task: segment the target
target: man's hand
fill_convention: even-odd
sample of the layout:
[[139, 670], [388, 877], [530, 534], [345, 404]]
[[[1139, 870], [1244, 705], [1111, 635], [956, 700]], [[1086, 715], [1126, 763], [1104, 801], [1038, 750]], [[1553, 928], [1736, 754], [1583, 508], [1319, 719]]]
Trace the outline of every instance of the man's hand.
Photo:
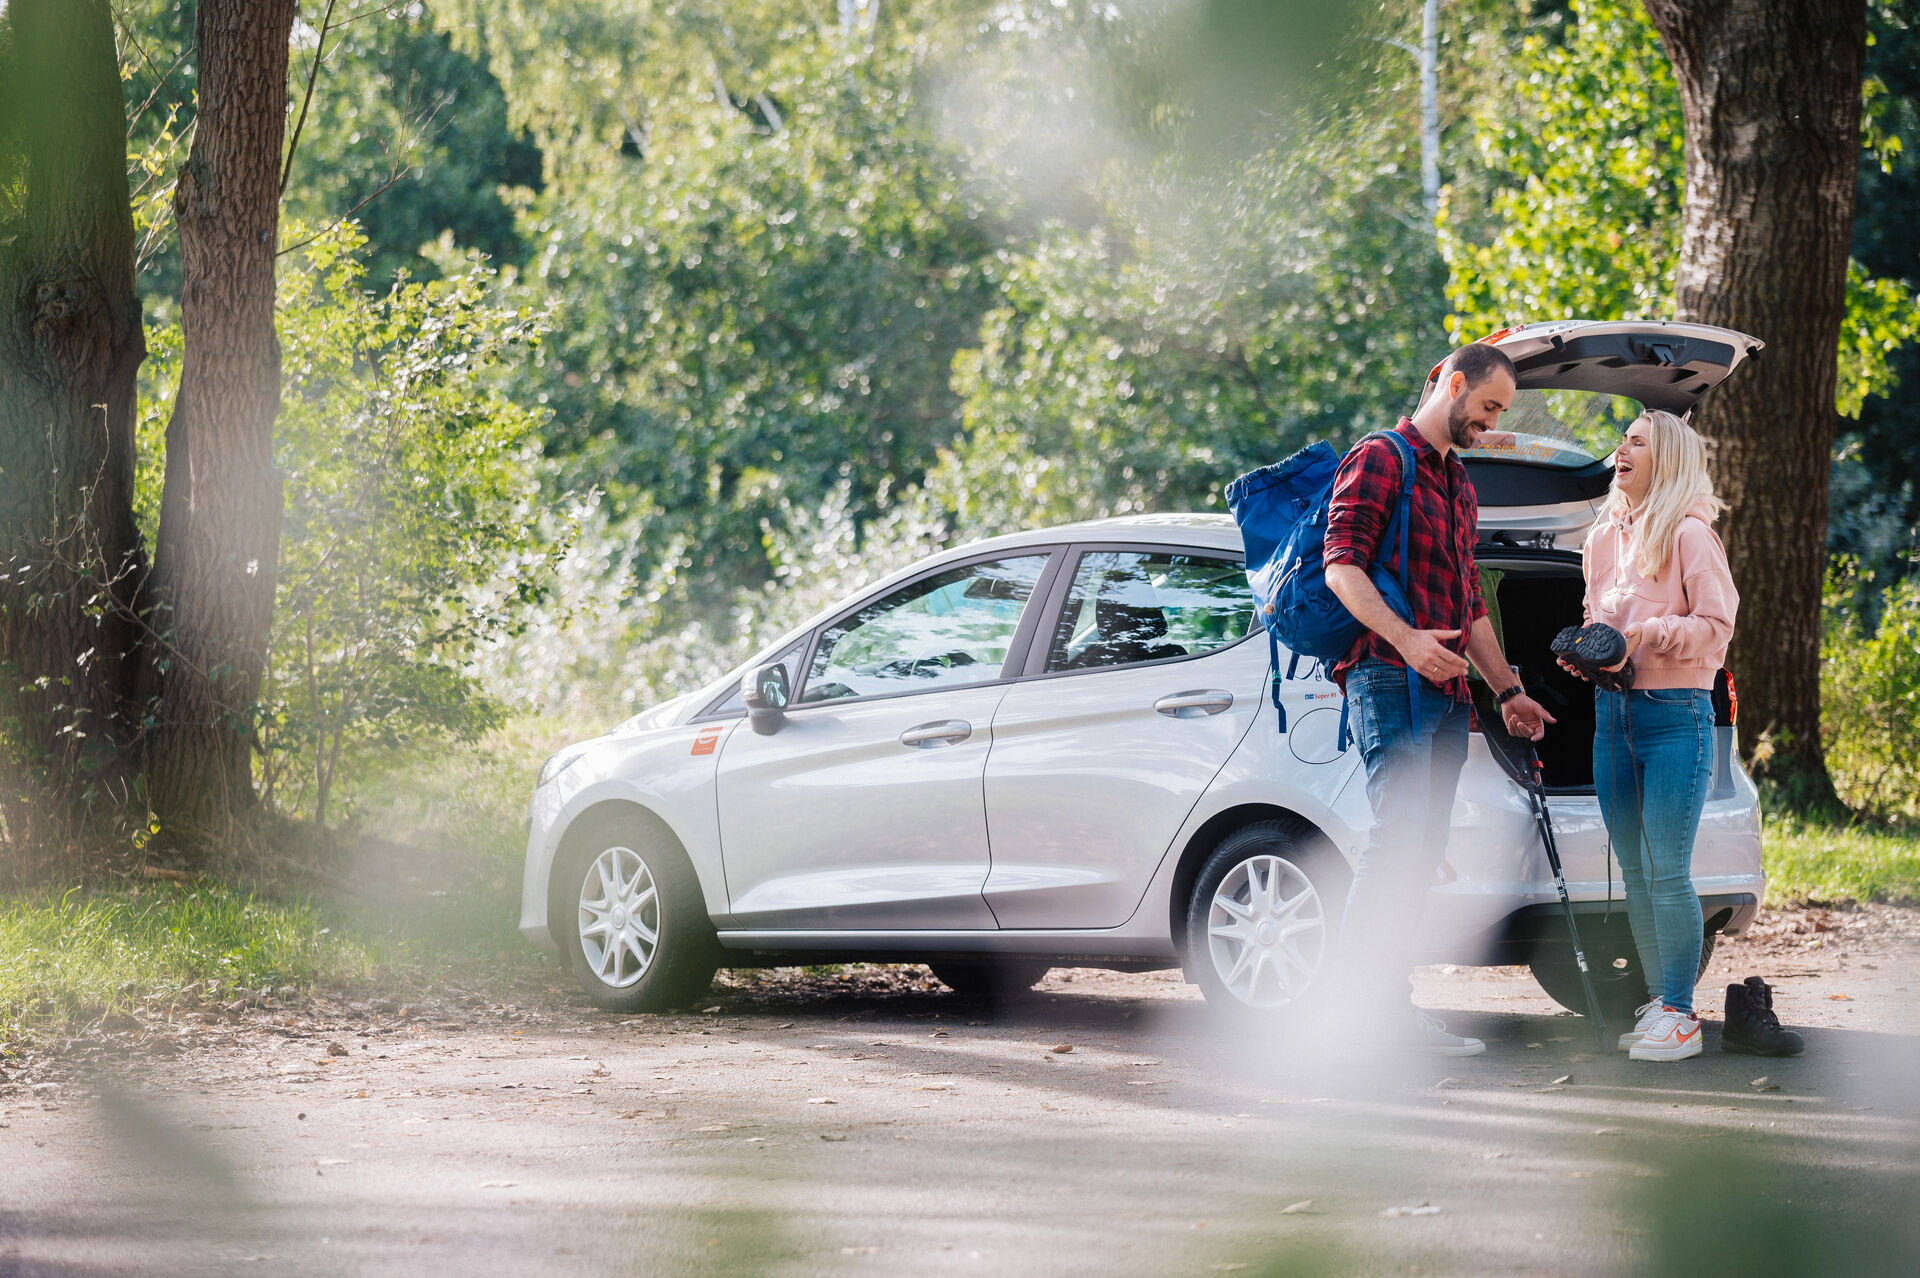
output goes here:
[[1445, 647], [1442, 641], [1459, 637], [1459, 629], [1444, 630], [1410, 630], [1394, 644], [1409, 667], [1436, 684], [1442, 684], [1465, 675], [1468, 669], [1467, 659]]
[[1557, 722], [1543, 707], [1526, 693], [1522, 693], [1508, 700], [1501, 708], [1504, 725], [1510, 735], [1537, 742], [1543, 738], [1546, 724]]

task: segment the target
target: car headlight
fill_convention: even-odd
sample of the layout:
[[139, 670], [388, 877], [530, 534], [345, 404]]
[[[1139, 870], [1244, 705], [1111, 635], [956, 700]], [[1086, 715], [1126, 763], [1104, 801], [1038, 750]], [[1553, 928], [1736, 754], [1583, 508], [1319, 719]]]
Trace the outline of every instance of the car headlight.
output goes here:
[[563, 773], [586, 754], [588, 747], [584, 744], [577, 744], [561, 749], [548, 758], [540, 770], [536, 788], [544, 787]]

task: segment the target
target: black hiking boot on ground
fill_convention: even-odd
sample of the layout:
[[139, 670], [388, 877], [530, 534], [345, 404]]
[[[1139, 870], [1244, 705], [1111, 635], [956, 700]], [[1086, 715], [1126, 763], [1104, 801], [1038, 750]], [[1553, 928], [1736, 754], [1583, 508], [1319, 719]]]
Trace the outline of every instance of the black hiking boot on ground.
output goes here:
[[1750, 976], [1742, 983], [1727, 986], [1722, 1042], [1723, 1051], [1770, 1057], [1796, 1056], [1802, 1052], [1805, 1044], [1801, 1034], [1783, 1028], [1773, 1010], [1771, 989], [1759, 976]]

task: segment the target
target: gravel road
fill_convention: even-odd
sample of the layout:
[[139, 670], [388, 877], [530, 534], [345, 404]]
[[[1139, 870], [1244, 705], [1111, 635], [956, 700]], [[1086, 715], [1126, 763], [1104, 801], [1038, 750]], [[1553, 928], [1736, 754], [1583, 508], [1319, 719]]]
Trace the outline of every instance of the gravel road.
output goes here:
[[457, 995], [404, 1007], [296, 997], [235, 1015], [181, 1008], [0, 1083], [0, 1276], [53, 1274], [1115, 1274], [1920, 1272], [1920, 911], [1770, 912], [1750, 937], [1722, 945], [1701, 991], [1759, 971], [1811, 1045], [1803, 1058], [1771, 1062], [1719, 1052], [1664, 1067], [1596, 1053], [1585, 1021], [1558, 1012], [1521, 969], [1422, 969], [1417, 999], [1491, 1045], [1481, 1058], [1332, 1064], [1316, 1044], [1256, 1042], [1224, 1032], [1178, 975], [1056, 970], [1033, 997], [995, 1006], [954, 997], [917, 967], [725, 974], [702, 1009], [648, 1018], [593, 1014], [558, 985], [501, 1002]]

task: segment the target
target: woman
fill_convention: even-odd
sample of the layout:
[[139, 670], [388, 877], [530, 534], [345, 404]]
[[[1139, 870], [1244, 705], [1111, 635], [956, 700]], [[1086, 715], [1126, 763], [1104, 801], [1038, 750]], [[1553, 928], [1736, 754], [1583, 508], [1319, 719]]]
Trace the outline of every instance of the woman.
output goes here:
[[1602, 813], [1622, 871], [1629, 919], [1648, 985], [1648, 1000], [1619, 1044], [1635, 1060], [1670, 1061], [1700, 1054], [1702, 1035], [1692, 1002], [1703, 938], [1703, 915], [1692, 881], [1690, 857], [1711, 774], [1712, 687], [1732, 635], [1738, 600], [1722, 545], [1710, 525], [1725, 506], [1712, 492], [1702, 438], [1673, 414], [1650, 410], [1633, 421], [1615, 455], [1615, 475], [1604, 518], [1588, 536], [1584, 554], [1586, 620], [1610, 625], [1624, 636], [1635, 673], [1630, 693], [1596, 689], [1594, 772]]

